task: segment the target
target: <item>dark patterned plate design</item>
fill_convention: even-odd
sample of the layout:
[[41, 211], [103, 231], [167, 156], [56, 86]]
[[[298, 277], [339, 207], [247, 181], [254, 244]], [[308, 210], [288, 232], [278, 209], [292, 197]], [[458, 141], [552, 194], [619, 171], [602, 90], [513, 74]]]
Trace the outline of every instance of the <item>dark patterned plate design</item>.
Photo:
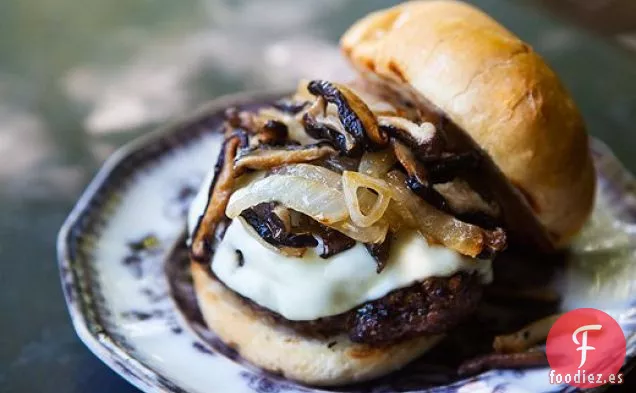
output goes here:
[[[248, 364], [204, 327], [193, 299], [183, 244], [186, 211], [203, 178], [215, 162], [220, 141], [219, 129], [225, 107], [256, 108], [282, 95], [278, 93], [251, 93], [226, 97], [213, 101], [190, 117], [129, 144], [112, 156], [88, 187], [60, 231], [58, 242], [59, 269], [66, 300], [77, 333], [86, 345], [104, 362], [143, 391], [182, 392], [254, 392], [269, 393], [326, 391], [303, 386], [263, 372]], [[575, 391], [564, 386], [549, 385], [548, 368], [521, 370], [495, 369], [464, 380], [457, 376], [457, 366], [463, 360], [487, 350], [496, 331], [515, 328], [532, 319], [562, 309], [590, 306], [604, 309], [619, 321], [627, 337], [628, 361], [633, 359], [636, 348], [636, 293], [634, 283], [636, 276], [636, 183], [604, 145], [594, 141], [593, 152], [597, 169], [599, 188], [594, 214], [568, 254], [543, 269], [528, 255], [513, 264], [496, 263], [495, 285], [487, 292], [484, 304], [472, 321], [452, 333], [439, 347], [399, 372], [369, 383], [328, 390], [342, 392], [528, 392]], [[513, 282], [516, 277], [537, 278], [559, 294], [561, 301], [539, 300], [521, 305], [505, 295], [507, 286], [525, 284]]]

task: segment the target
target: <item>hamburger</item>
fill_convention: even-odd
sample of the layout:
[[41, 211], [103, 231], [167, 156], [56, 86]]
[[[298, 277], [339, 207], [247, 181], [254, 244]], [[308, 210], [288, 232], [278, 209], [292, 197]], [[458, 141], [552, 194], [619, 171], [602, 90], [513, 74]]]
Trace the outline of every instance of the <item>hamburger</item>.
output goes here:
[[595, 187], [594, 172], [583, 121], [570, 96], [545, 62], [527, 45], [480, 10], [458, 1], [413, 1], [366, 16], [351, 27], [341, 39], [342, 51], [359, 73], [359, 79], [345, 83], [322, 80], [302, 81], [294, 94], [254, 111], [227, 110], [219, 158], [189, 209], [188, 236], [195, 293], [206, 324], [225, 342], [253, 364], [291, 379], [314, 385], [333, 385], [363, 381], [389, 373], [426, 352], [478, 307], [483, 286], [492, 280], [491, 261], [507, 247], [552, 252], [565, 247], [584, 224], [592, 208]]

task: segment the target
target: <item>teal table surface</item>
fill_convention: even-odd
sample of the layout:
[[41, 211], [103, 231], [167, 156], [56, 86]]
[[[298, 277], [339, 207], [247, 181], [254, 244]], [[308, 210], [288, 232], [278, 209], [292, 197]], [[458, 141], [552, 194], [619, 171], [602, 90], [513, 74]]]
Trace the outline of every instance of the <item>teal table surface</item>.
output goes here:
[[[259, 88], [290, 86], [300, 77], [344, 75], [346, 67], [336, 48], [337, 39], [351, 22], [371, 10], [393, 2], [376, 0], [278, 0], [254, 1], [207, 0], [1, 0], [0, 5], [0, 392], [132, 392], [137, 390], [107, 368], [83, 346], [73, 331], [59, 284], [55, 248], [57, 230], [81, 192], [102, 162], [118, 147], [171, 118], [181, 116], [204, 101], [226, 93]], [[502, 0], [474, 1], [534, 46], [557, 70], [583, 112], [591, 134], [605, 141], [630, 170], [636, 172], [636, 57], [614, 45], [549, 16], [530, 2]]]

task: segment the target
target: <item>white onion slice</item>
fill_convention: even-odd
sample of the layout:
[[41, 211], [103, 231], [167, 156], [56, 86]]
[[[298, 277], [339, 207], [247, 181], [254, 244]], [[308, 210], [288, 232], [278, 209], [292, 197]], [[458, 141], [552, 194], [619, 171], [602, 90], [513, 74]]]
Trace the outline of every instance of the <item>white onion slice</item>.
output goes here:
[[[276, 171], [277, 174], [282, 174], [302, 177], [306, 179], [318, 181], [328, 187], [342, 189], [342, 176], [339, 174], [326, 168], [309, 164], [297, 164], [283, 167]], [[374, 225], [365, 228], [356, 226], [350, 219], [326, 225], [340, 232], [357, 241], [365, 243], [378, 243], [384, 241], [388, 230], [388, 224], [385, 222], [379, 222]], [[371, 192], [365, 189], [366, 192], [360, 201], [362, 206], [370, 206], [376, 198]]]
[[381, 220], [373, 225], [368, 227], [362, 227], [356, 226], [350, 219], [348, 220], [326, 225], [336, 230], [357, 241], [364, 243], [382, 243], [386, 237], [389, 226], [387, 222], [383, 220]]
[[[385, 181], [362, 174], [362, 173], [350, 171], [344, 171], [342, 177], [343, 189], [345, 200], [352, 222], [359, 227], [369, 227], [382, 218], [389, 204], [391, 197], [391, 191]], [[359, 188], [376, 191], [377, 195], [374, 202], [369, 207], [365, 206], [367, 213], [365, 213], [361, 210], [361, 202], [357, 192]], [[363, 199], [369, 200], [369, 196]], [[370, 203], [363, 203], [362, 205], [367, 205]]]
[[276, 170], [276, 174], [295, 176], [301, 177], [310, 180], [319, 182], [328, 187], [339, 189], [341, 189], [341, 175], [326, 168], [315, 165], [300, 163], [302, 164], [296, 164], [288, 165]]
[[377, 178], [383, 178], [386, 174], [393, 166], [397, 161], [395, 156], [391, 150], [387, 149], [379, 152], [365, 152], [361, 159], [358, 170], [361, 173]]
[[413, 215], [401, 204], [394, 199], [392, 199], [387, 210], [384, 215], [383, 220], [389, 223], [390, 230], [394, 233], [398, 232], [404, 227], [418, 230], [417, 221]]
[[326, 225], [347, 219], [349, 215], [347, 207], [344, 201], [344, 196], [342, 192], [336, 189], [327, 187], [318, 181], [306, 179], [298, 176], [272, 175], [234, 192], [230, 198], [226, 211], [226, 215], [231, 218], [237, 217], [243, 210], [265, 202], [278, 202], [289, 208], [305, 214]]

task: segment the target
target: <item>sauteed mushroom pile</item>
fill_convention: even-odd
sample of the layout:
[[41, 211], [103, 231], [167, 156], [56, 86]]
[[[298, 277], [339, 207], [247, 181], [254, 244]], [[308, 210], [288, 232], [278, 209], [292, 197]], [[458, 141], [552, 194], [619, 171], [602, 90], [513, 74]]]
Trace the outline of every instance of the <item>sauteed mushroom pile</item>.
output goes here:
[[326, 258], [362, 242], [378, 263], [378, 273], [384, 267], [390, 247], [391, 234], [403, 228], [417, 229], [430, 243], [440, 244], [472, 258], [491, 258], [506, 247], [506, 235], [501, 226], [500, 208], [497, 202], [471, 188], [469, 179], [475, 176], [481, 154], [477, 151], [454, 151], [444, 136], [445, 118], [431, 113], [418, 113], [412, 109], [388, 103], [375, 113], [351, 88], [327, 81], [316, 80], [301, 85], [295, 95], [256, 112], [227, 111], [223, 147], [218, 159], [205, 213], [200, 220], [191, 246], [194, 259], [206, 260], [212, 251], [213, 240], [220, 223], [227, 219], [241, 219], [253, 229], [252, 234], [268, 248], [287, 255], [302, 256], [307, 248], [320, 247], [320, 255]]

